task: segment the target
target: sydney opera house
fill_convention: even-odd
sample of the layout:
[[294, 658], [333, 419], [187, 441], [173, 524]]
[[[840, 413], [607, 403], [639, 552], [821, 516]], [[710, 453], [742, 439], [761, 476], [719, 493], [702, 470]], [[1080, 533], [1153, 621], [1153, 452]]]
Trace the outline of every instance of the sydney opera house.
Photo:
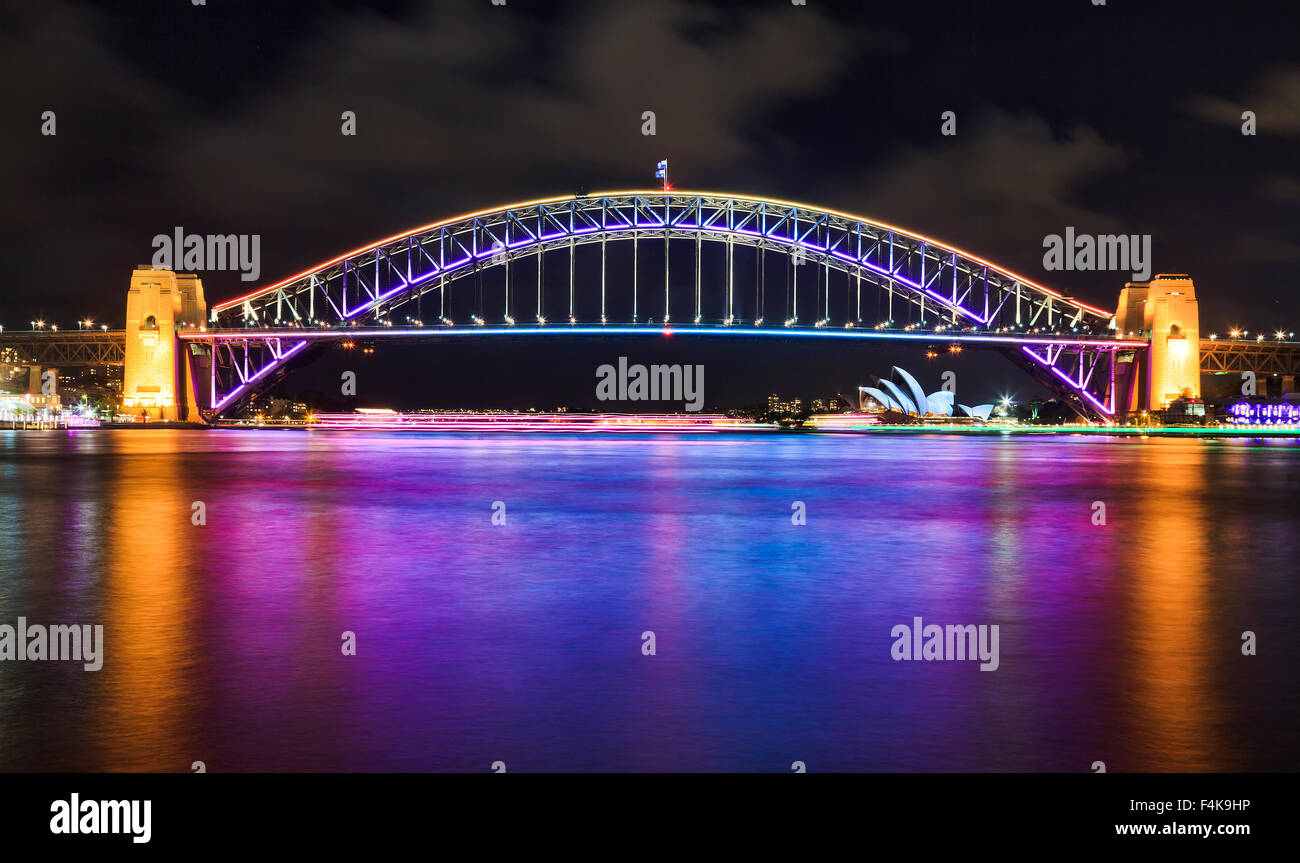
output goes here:
[[916, 423], [928, 418], [958, 418], [970, 421], [987, 421], [992, 413], [994, 406], [989, 404], [970, 406], [955, 403], [955, 392], [942, 390], [927, 395], [914, 377], [902, 368], [895, 366], [892, 370], [891, 379], [880, 378], [876, 387], [859, 386], [860, 409], [864, 411], [881, 411], [883, 421], [894, 424]]

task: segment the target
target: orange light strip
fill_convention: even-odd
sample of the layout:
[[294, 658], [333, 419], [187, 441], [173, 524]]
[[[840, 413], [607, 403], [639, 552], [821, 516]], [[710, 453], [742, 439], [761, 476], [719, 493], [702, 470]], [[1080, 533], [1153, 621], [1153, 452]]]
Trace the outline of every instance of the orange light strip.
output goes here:
[[[662, 196], [723, 198], [778, 205], [833, 215], [904, 235], [961, 256], [1044, 292], [1069, 304], [1108, 317], [1113, 317], [1114, 313], [1065, 296], [1061, 293], [959, 248], [895, 225], [862, 217], [851, 213], [795, 202], [728, 193], [654, 189], [650, 190], [633, 190], [593, 193], [581, 198], [596, 198], [626, 196]], [[438, 228], [483, 216], [523, 208], [582, 199], [574, 194], [522, 202], [480, 210], [412, 229], [377, 241], [338, 256], [271, 285], [235, 299], [214, 305], [211, 310], [220, 312], [277, 289], [320, 270], [402, 239]]]

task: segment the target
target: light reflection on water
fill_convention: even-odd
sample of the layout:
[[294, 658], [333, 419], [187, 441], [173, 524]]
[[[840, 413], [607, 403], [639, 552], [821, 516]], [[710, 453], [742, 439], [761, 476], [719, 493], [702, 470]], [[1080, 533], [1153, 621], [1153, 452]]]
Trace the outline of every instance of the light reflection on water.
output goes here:
[[[775, 770], [801, 759], [812, 770], [1086, 770], [1098, 759], [1111, 771], [1297, 770], [1297, 445], [1282, 442], [773, 435], [471, 437], [411, 434], [153, 430], [126, 432], [0, 432], [0, 623], [104, 623], [107, 643], [104, 670], [88, 674], [76, 663], [0, 662], [0, 770], [188, 770], [199, 759], [211, 770], [485, 770], [497, 759], [519, 770]], [[975, 662], [892, 662], [890, 629], [918, 615], [928, 623], [1000, 625], [1000, 670], [980, 673]], [[1238, 645], [1244, 629], [1258, 633], [1261, 655], [1243, 658]], [[357, 633], [358, 656], [340, 655], [343, 631]], [[491, 504], [506, 502], [508, 524], [491, 525]], [[206, 503], [207, 526], [191, 525], [192, 502]], [[641, 655], [643, 631], [655, 631], [657, 656]], [[794, 500], [807, 504], [807, 525], [790, 524]], [[1106, 503], [1107, 525], [1092, 525], [1093, 501]]]

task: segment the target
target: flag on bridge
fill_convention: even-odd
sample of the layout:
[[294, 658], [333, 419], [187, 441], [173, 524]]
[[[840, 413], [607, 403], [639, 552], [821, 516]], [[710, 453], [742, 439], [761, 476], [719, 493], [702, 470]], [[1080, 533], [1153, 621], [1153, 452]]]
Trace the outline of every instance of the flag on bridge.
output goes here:
[[668, 162], [666, 159], [658, 161], [654, 177], [658, 178], [662, 178], [664, 190], [667, 191], [669, 187], [668, 172]]

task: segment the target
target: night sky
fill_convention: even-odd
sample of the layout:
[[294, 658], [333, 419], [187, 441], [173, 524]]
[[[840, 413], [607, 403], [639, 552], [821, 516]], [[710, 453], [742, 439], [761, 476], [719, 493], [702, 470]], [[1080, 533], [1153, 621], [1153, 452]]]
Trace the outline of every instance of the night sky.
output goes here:
[[[260, 233], [263, 284], [372, 240], [469, 210], [557, 194], [653, 186], [653, 163], [667, 157], [676, 188], [729, 191], [809, 202], [886, 221], [942, 239], [1096, 305], [1113, 308], [1126, 274], [1044, 272], [1043, 237], [1060, 232], [1151, 234], [1155, 272], [1190, 273], [1197, 283], [1202, 331], [1300, 329], [1296, 274], [1300, 251], [1300, 4], [1123, 2], [874, 3], [524, 2], [287, 3], [171, 0], [85, 4], [49, 1], [5, 4], [0, 15], [0, 162], [5, 200], [0, 242], [8, 272], [0, 298], [0, 324], [14, 329], [39, 316], [71, 327], [82, 316], [120, 326], [131, 268], [152, 259], [155, 233]], [[911, 349], [758, 343], [705, 345], [683, 339], [670, 346], [644, 342], [385, 348], [372, 358], [375, 404], [403, 396], [409, 406], [523, 406], [591, 400], [595, 365], [615, 358], [706, 363], [710, 406], [729, 406], [775, 390], [811, 395], [847, 392], [899, 361], [936, 389], [940, 370]], [[1026, 376], [998, 357], [962, 356], [967, 403], [1037, 390]], [[247, 291], [235, 272], [202, 274], [209, 303]], [[354, 360], [332, 355], [284, 384], [299, 391]], [[343, 110], [357, 112], [357, 136], [339, 134]], [[56, 111], [57, 135], [41, 135], [41, 112]], [[641, 135], [642, 111], [656, 112], [657, 136]], [[957, 114], [957, 135], [940, 135], [940, 114]], [[1258, 135], [1242, 135], [1242, 111], [1257, 115]]]

